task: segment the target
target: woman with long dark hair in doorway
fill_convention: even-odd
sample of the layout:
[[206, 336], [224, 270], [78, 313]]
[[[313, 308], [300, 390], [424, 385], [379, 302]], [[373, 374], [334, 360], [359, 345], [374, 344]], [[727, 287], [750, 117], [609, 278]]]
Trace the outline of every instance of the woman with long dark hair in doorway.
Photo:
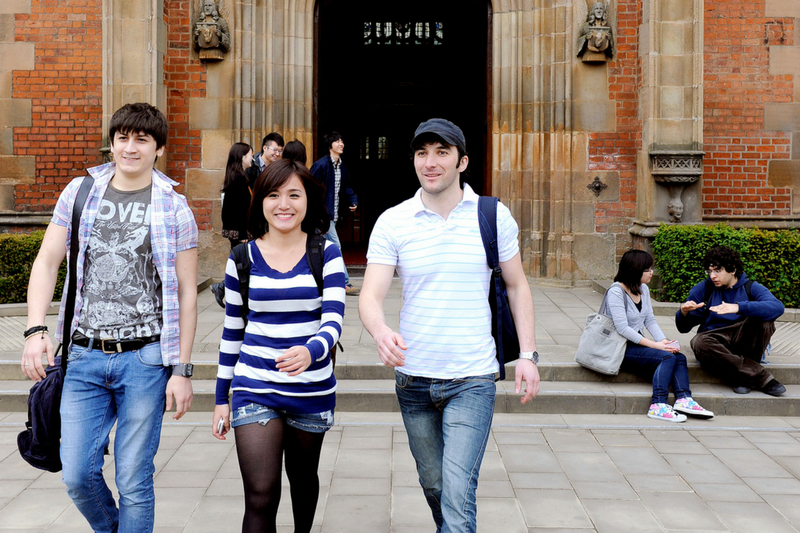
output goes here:
[[[278, 160], [268, 166], [255, 183], [248, 225], [254, 240], [246, 244], [251, 263], [249, 284], [247, 322], [241, 315], [243, 300], [239, 290], [239, 276], [233, 256], [228, 260], [225, 277], [226, 315], [220, 348], [215, 410], [213, 415], [212, 434], [221, 440], [233, 426], [245, 495], [244, 532], [274, 532], [281, 489], [281, 472], [284, 459], [290, 486], [295, 532], [309, 532], [312, 526], [319, 492], [318, 465], [325, 432], [332, 427], [336, 385], [330, 353], [340, 337], [345, 305], [344, 264], [338, 247], [324, 240], [321, 292], [307, 257], [307, 239], [327, 228], [329, 221], [325, 207], [323, 188], [303, 165], [289, 160]], [[227, 401], [232, 390], [231, 408]]]
[[248, 143], [237, 142], [230, 148], [222, 189], [223, 196], [221, 217], [222, 221], [222, 236], [228, 238], [232, 248], [238, 244], [247, 242], [247, 232], [248, 210], [251, 199], [251, 192], [247, 184], [246, 171], [252, 164], [253, 156], [253, 150]]

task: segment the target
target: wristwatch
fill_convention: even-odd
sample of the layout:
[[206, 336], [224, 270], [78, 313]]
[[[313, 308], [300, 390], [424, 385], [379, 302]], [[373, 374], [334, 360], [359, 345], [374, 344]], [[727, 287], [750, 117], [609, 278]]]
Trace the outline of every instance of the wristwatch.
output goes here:
[[191, 378], [193, 374], [193, 364], [189, 363], [180, 363], [172, 366], [172, 376], [179, 376], [189, 378]]
[[538, 364], [539, 359], [539, 355], [537, 351], [533, 351], [531, 352], [520, 352], [519, 357], [521, 359], [526, 359], [531, 361], [535, 364]]

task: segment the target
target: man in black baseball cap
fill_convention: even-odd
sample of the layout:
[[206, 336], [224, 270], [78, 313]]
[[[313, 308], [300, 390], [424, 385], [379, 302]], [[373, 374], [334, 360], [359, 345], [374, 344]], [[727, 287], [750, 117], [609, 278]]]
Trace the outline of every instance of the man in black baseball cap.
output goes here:
[[[359, 316], [377, 344], [379, 357], [385, 365], [396, 369], [397, 396], [420, 481], [438, 532], [476, 532], [477, 514], [476, 492], [479, 470], [489, 435], [495, 401], [495, 374], [500, 370], [491, 328], [492, 315], [487, 296], [491, 276], [478, 223], [478, 196], [469, 185], [459, 183], [469, 163], [463, 131], [449, 120], [435, 118], [419, 124], [412, 143], [414, 165], [421, 187], [413, 197], [381, 214], [371, 233], [365, 274], [359, 304]], [[498, 255], [521, 350], [516, 368], [515, 392], [520, 393], [523, 379], [527, 387], [521, 402], [528, 402], [539, 392], [532, 295], [520, 260], [517, 225], [507, 208], [498, 202], [496, 215]], [[403, 307], [397, 332], [386, 323], [383, 304], [396, 269], [403, 286]]]

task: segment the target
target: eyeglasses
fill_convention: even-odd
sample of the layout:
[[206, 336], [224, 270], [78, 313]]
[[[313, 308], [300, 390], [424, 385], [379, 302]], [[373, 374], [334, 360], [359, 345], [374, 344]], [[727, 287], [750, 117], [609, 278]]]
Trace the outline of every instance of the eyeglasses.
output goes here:
[[714, 275], [719, 275], [725, 272], [727, 272], [724, 268], [721, 268], [717, 269], [709, 269], [705, 271], [706, 275], [710, 277]]
[[274, 147], [266, 147], [274, 153], [278, 155], [280, 155], [283, 153], [283, 149]]

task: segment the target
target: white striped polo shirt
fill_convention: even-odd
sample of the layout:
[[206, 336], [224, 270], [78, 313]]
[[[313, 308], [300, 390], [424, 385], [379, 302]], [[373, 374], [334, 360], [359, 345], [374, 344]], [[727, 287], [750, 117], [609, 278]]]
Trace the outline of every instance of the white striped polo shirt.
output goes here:
[[[446, 379], [494, 373], [500, 369], [495, 357], [495, 345], [491, 333], [491, 311], [487, 300], [491, 272], [488, 266], [478, 224], [477, 207], [478, 195], [466, 184], [461, 202], [455, 207], [446, 220], [423, 205], [420, 188], [414, 197], [384, 212], [377, 221], [371, 235], [367, 257], [368, 263], [395, 266], [402, 283], [403, 306], [401, 311], [399, 332], [407, 344], [405, 364], [400, 370], [409, 375]], [[511, 259], [519, 252], [518, 227], [507, 208], [499, 202], [497, 213], [499, 259], [503, 262]]]

